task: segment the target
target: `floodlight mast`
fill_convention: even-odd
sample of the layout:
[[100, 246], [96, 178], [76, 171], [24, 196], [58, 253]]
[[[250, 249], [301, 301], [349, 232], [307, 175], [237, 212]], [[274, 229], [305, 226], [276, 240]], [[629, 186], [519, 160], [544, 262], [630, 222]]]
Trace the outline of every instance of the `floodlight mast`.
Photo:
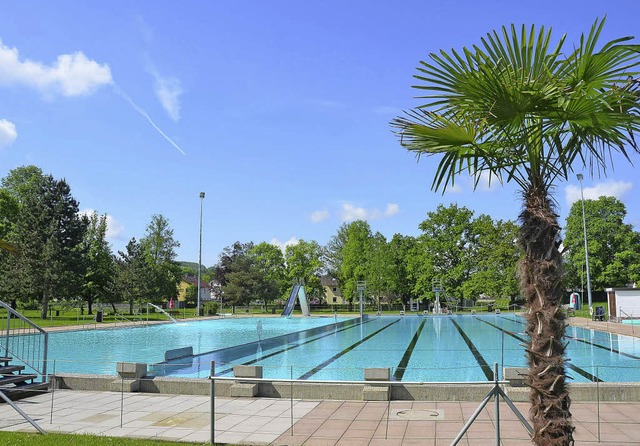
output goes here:
[[583, 188], [582, 184], [583, 176], [582, 174], [577, 174], [577, 178], [580, 183], [582, 213], [583, 225], [584, 241], [585, 251], [586, 271], [587, 289], [589, 312], [591, 316], [593, 314], [592, 303], [592, 297], [590, 277], [589, 259], [588, 250], [588, 246], [586, 224], [584, 201]]
[[200, 317], [200, 305], [201, 283], [201, 269], [202, 259], [201, 261], [202, 253], [202, 215], [203, 201], [205, 197], [205, 192], [200, 192], [199, 196], [200, 198], [200, 209], [199, 232], [199, 252], [198, 265], [197, 288], [197, 316]]

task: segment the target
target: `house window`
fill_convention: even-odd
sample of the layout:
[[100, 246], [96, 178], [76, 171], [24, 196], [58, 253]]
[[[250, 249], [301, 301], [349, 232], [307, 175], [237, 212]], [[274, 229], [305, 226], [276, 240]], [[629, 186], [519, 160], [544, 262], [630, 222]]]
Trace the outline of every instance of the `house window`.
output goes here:
[[337, 288], [335, 287], [331, 289], [333, 290], [332, 291], [335, 293], [337, 290]]
[[337, 301], [337, 297], [333, 297], [333, 302], [336, 303]]

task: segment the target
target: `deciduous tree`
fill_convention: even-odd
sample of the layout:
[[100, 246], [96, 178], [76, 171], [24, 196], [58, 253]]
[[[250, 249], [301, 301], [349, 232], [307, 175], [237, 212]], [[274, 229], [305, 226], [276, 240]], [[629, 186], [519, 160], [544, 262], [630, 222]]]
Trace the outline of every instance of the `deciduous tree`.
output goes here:
[[146, 229], [145, 236], [141, 239], [140, 243], [145, 255], [145, 260], [149, 268], [150, 272], [151, 281], [149, 285], [149, 294], [148, 296], [153, 303], [159, 303], [168, 301], [172, 298], [177, 297], [178, 293], [177, 286], [180, 280], [180, 268], [176, 261], [177, 254], [175, 250], [181, 245], [174, 237], [168, 220], [164, 216], [156, 214], [152, 216], [151, 220]]
[[287, 246], [285, 252], [286, 271], [289, 287], [296, 279], [303, 279], [307, 295], [312, 299], [320, 299], [324, 298], [324, 290], [320, 282], [320, 278], [323, 266], [320, 258], [322, 254], [322, 250], [319, 244], [315, 241], [308, 242], [304, 240], [300, 240], [297, 244]]
[[97, 212], [93, 212], [87, 219], [87, 229], [84, 235], [83, 261], [85, 269], [85, 274], [82, 295], [88, 306], [88, 313], [92, 315], [92, 306], [95, 301], [109, 301], [108, 297], [112, 290], [112, 284], [115, 272], [115, 266], [113, 256], [110, 245], [106, 239], [107, 229], [107, 215], [99, 216]]
[[[626, 215], [626, 207], [621, 201], [613, 197], [602, 196], [595, 200], [584, 200], [588, 247], [591, 285], [593, 290], [603, 290], [608, 287], [623, 287], [640, 280], [640, 234], [634, 230], [630, 224], [624, 222]], [[565, 256], [566, 264], [566, 284], [575, 289], [581, 287], [586, 259], [584, 248], [584, 236], [581, 201], [577, 201], [571, 207], [566, 223], [564, 244], [569, 250]]]

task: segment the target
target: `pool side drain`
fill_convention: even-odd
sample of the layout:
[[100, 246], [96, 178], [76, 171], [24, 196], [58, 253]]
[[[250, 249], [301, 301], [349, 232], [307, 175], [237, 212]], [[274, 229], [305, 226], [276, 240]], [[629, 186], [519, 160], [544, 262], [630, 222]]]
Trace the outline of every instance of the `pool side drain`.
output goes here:
[[430, 420], [435, 421], [444, 420], [444, 410], [433, 410], [425, 409], [421, 410], [413, 409], [408, 410], [400, 410], [396, 412], [396, 416], [399, 418], [411, 420]]

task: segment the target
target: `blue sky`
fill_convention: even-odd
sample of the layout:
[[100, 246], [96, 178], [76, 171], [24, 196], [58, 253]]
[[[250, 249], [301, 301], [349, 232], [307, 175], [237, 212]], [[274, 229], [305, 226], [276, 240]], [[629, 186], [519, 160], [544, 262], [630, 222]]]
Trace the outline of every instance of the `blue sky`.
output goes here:
[[[412, 85], [416, 65], [431, 52], [476, 44], [486, 33], [507, 23], [552, 26], [557, 37], [566, 32], [570, 45], [589, 29], [596, 17], [607, 15], [605, 39], [637, 33], [640, 3], [633, 1], [446, 2], [424, 1], [128, 1], [116, 0], [87, 2], [4, 0], [0, 9], [0, 177], [17, 166], [34, 164], [57, 178], [66, 178], [82, 210], [109, 214], [110, 240], [115, 251], [123, 248], [131, 237], [141, 238], [153, 213], [167, 216], [180, 244], [179, 260], [197, 261], [200, 202], [199, 191], [207, 193], [203, 205], [203, 264], [214, 265], [221, 250], [237, 240], [281, 243], [304, 239], [325, 244], [343, 222], [362, 217], [389, 238], [395, 233], [418, 235], [417, 225], [439, 204], [455, 203], [500, 219], [516, 219], [521, 207], [514, 187], [484, 187], [472, 193], [469, 180], [444, 196], [429, 189], [436, 162], [424, 157], [420, 162], [401, 148], [387, 123], [404, 110], [418, 105]], [[614, 194], [627, 205], [628, 221], [640, 229], [640, 209], [636, 170], [619, 160], [608, 178], [584, 178], [585, 197]], [[574, 176], [555, 191], [563, 223], [571, 202], [579, 196], [579, 185]]]

